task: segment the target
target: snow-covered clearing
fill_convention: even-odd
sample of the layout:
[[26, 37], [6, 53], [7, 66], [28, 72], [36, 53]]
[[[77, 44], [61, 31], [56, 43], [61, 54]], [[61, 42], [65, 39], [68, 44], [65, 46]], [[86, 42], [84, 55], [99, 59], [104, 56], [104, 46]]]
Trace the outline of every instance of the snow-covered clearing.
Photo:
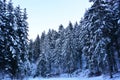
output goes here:
[[[81, 76], [71, 77], [64, 76], [66, 75], [63, 76], [51, 78], [47, 78], [35, 77], [37, 78], [27, 77], [22, 80], [119, 80], [120, 80], [120, 74], [119, 73], [112, 76], [114, 77], [111, 79], [110, 79], [108, 75], [104, 76], [106, 75], [99, 76], [97, 77], [93, 77], [89, 78], [84, 76], [85, 77]], [[0, 80], [13, 80], [11, 79], [7, 76], [3, 77], [5, 78], [0, 78]], [[18, 80], [20, 79], [16, 79], [14, 80]], [[1, 75], [1, 77], [2, 77], [2, 76]]]
[[60, 78], [31, 78], [25, 80], [120, 80], [120, 77], [118, 77], [110, 79], [107, 77], [100, 76], [98, 77], [87, 78], [85, 77], [77, 77], [65, 78], [66, 77]]
[[96, 77], [91, 77], [89, 78], [85, 75], [87, 75], [89, 71], [87, 70], [82, 72], [78, 72], [81, 70], [78, 70], [74, 72], [71, 76], [70, 78], [68, 75], [69, 74], [62, 74], [58, 77], [50, 78], [43, 78], [39, 77], [35, 78], [30, 78], [30, 77], [23, 80], [120, 80], [120, 73], [118, 73], [114, 74], [112, 79], [110, 79], [109, 75], [103, 75]]

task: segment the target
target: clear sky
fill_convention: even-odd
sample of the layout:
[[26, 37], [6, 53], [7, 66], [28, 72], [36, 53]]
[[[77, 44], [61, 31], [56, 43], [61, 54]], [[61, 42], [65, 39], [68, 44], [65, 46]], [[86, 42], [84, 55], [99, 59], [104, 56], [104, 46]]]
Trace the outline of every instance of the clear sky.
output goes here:
[[57, 30], [60, 24], [64, 24], [63, 25], [65, 28], [68, 24], [70, 20], [73, 24], [77, 21], [78, 22], [79, 22], [81, 18], [84, 14], [86, 9], [88, 9], [90, 7], [91, 3], [89, 3], [89, 0], [12, 0], [14, 5], [15, 6], [20, 5], [22, 9], [23, 8], [27, 8], [28, 17], [29, 29], [29, 38], [31, 39], [35, 39], [38, 33], [40, 36], [43, 31], [44, 31], [48, 32], [47, 31], [50, 29], [48, 28]]

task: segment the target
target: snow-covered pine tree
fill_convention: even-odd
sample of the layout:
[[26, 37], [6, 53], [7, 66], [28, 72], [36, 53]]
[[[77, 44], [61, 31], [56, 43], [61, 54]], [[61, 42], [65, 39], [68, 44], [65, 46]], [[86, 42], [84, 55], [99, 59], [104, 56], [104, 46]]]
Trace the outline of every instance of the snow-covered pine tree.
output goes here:
[[4, 51], [5, 47], [4, 43], [5, 37], [4, 36], [5, 32], [4, 27], [5, 29], [5, 24], [4, 19], [6, 15], [5, 16], [5, 12], [4, 8], [5, 10], [4, 6], [4, 2], [1, 0], [0, 1], [0, 70], [2, 73], [5, 69], [6, 62], [5, 64], [6, 60], [5, 59], [5, 53], [4, 55], [5, 49]]
[[[84, 39], [85, 44], [83, 48], [83, 51], [86, 55], [89, 65], [88, 64], [91, 74], [89, 75], [95, 75], [93, 74], [97, 75], [102, 73], [106, 73], [107, 70], [109, 72], [111, 77], [112, 77], [112, 72], [113, 72], [117, 71], [115, 58], [114, 54], [113, 50], [114, 52], [114, 47], [113, 43], [115, 35], [114, 37], [114, 35], [116, 31], [115, 26], [114, 28], [115, 24], [112, 22], [114, 22], [113, 17], [113, 12], [110, 8], [108, 3], [106, 1], [100, 0], [96, 0], [90, 9], [86, 12], [85, 17], [84, 24], [86, 25], [82, 26], [86, 28], [86, 31], [84, 30], [85, 33], [87, 33], [88, 37]], [[87, 43], [88, 41], [88, 45]]]
[[47, 61], [46, 60], [46, 55], [45, 51], [46, 53], [45, 49], [46, 45], [45, 44], [45, 39], [46, 35], [44, 31], [41, 36], [40, 41], [41, 45], [40, 43], [41, 55], [40, 53], [39, 58], [37, 64], [37, 68], [35, 76], [39, 76], [46, 77], [47, 69], [46, 65]]
[[58, 35], [58, 39], [56, 41], [54, 53], [56, 56], [55, 57], [54, 66], [55, 64], [54, 68], [57, 70], [55, 70], [55, 74], [61, 74], [63, 71], [63, 67], [64, 69], [63, 64], [63, 59], [62, 48], [64, 40], [64, 28], [62, 24], [59, 26]]
[[6, 40], [10, 41], [8, 42], [7, 42], [9, 49], [8, 51], [11, 51], [7, 54], [9, 55], [8, 59], [9, 57], [9, 61], [8, 65], [10, 65], [10, 69], [9, 70], [12, 76], [18, 76], [16, 75], [18, 72], [18, 64], [17, 57], [17, 53], [19, 50], [17, 47], [17, 34], [16, 36], [17, 32], [17, 26], [14, 24], [16, 23], [14, 19], [15, 19], [14, 10], [13, 4], [12, 4], [11, 0], [10, 0], [8, 4], [7, 5], [7, 13], [6, 14], [7, 20], [6, 24], [8, 37], [7, 35], [6, 39], [7, 38]]
[[[7, 74], [11, 76], [12, 77], [16, 77], [17, 79], [19, 75], [16, 74], [19, 74], [20, 68], [21, 66], [23, 70], [23, 66], [22, 66], [19, 64], [23, 62], [21, 60], [21, 56], [20, 52], [23, 52], [23, 54], [28, 55], [25, 53], [27, 48], [28, 47], [25, 47], [27, 43], [27, 30], [28, 32], [27, 28], [26, 15], [25, 10], [23, 14], [23, 15], [15, 13], [18, 11], [18, 13], [21, 12], [19, 7], [19, 10], [17, 10], [14, 8], [11, 0], [7, 2], [5, 1], [7, 0], [0, 0], [0, 50], [1, 48], [0, 52], [0, 56], [1, 62], [0, 61], [1, 67], [0, 65], [0, 70], [3, 70], [0, 72], [4, 72], [4, 74]], [[19, 33], [18, 29], [20, 26], [24, 26], [25, 27], [24, 30], [21, 30], [21, 34], [22, 32], [26, 35], [23, 36], [26, 38], [22, 38], [23, 42], [21, 44], [20, 38], [22, 37], [18, 35]], [[22, 25], [17, 23], [20, 21], [17, 19], [21, 19], [21, 21]], [[23, 46], [21, 47], [24, 48], [24, 52], [23, 49], [19, 46]]]
[[35, 40], [33, 46], [34, 46], [33, 50], [34, 49], [33, 53], [35, 53], [33, 55], [34, 59], [34, 63], [36, 63], [37, 59], [38, 59], [41, 52], [40, 47], [40, 39], [38, 34]]
[[64, 50], [63, 54], [64, 52], [63, 56], [64, 54], [64, 63], [65, 71], [70, 74], [72, 74], [70, 73], [74, 71], [74, 53], [75, 55], [73, 48], [73, 43], [74, 45], [73, 40], [73, 26], [71, 22], [70, 22], [67, 28], [66, 27], [65, 36], [65, 41], [63, 45]]
[[27, 20], [26, 8], [25, 10], [24, 8], [24, 12], [21, 12], [20, 6], [19, 6], [17, 7], [16, 7], [14, 11], [15, 17], [15, 21], [16, 21], [15, 25], [17, 28], [16, 27], [17, 31], [17, 35], [16, 33], [17, 37], [16, 39], [17, 41], [17, 46], [19, 50], [19, 52], [17, 52], [18, 63], [19, 67], [19, 72], [21, 76], [23, 76], [27, 75], [27, 72], [28, 62], [29, 64], [28, 59], [28, 50], [27, 52], [28, 46], [27, 48], [28, 44], [28, 36], [27, 38], [28, 34], [27, 31], [28, 33], [28, 24], [26, 20]]
[[1, 9], [0, 11], [2, 11], [1, 14], [1, 19], [2, 17], [1, 23], [2, 21], [1, 26], [1, 35], [0, 33], [2, 41], [0, 42], [2, 43], [1, 46], [1, 54], [2, 54], [1, 56], [4, 61], [3, 64], [3, 68], [2, 68], [5, 73], [9, 74], [11, 76], [16, 76], [16, 73], [18, 68], [17, 63], [17, 59], [15, 54], [17, 50], [16, 45], [14, 39], [16, 37], [13, 23], [14, 23], [14, 17], [13, 10], [13, 6], [11, 2], [11, 1], [7, 4], [5, 0], [4, 1], [0, 1], [1, 3]]
[[53, 30], [49, 30], [48, 33], [45, 38], [45, 47], [46, 45], [45, 49], [46, 53], [45, 52], [46, 56], [45, 55], [47, 62], [47, 66], [46, 64], [47, 68], [47, 76], [49, 76], [51, 74], [52, 70], [52, 68], [54, 60], [54, 56], [53, 52], [54, 54], [55, 44], [55, 39], [53, 38], [57, 38], [53, 36], [57, 34], [52, 33], [55, 32]]
[[111, 1], [109, 2], [110, 8], [113, 12], [113, 16], [112, 20], [113, 18], [112, 22], [114, 26], [113, 29], [112, 33], [115, 35], [113, 35], [113, 39], [115, 46], [114, 44], [115, 50], [114, 51], [116, 52], [113, 52], [118, 54], [114, 54], [119, 57], [116, 57], [116, 59], [118, 70], [120, 67], [120, 45], [119, 47], [120, 43], [120, 35], [119, 37], [120, 31], [120, 0], [113, 0], [115, 1]]
[[57, 35], [59, 35], [57, 31], [53, 30], [51, 30], [51, 35], [50, 48], [50, 52], [51, 56], [50, 54], [51, 58], [51, 71], [50, 76], [57, 74], [56, 73], [55, 69], [56, 71], [55, 67], [56, 67], [55, 61], [57, 53], [55, 52], [56, 48], [56, 40], [57, 40], [59, 36]]
[[29, 75], [32, 76], [36, 76], [37, 68], [38, 63], [40, 58], [41, 51], [40, 44], [40, 38], [38, 34], [34, 42], [31, 42], [30, 46], [29, 44], [29, 51], [31, 52], [29, 52], [30, 66]]

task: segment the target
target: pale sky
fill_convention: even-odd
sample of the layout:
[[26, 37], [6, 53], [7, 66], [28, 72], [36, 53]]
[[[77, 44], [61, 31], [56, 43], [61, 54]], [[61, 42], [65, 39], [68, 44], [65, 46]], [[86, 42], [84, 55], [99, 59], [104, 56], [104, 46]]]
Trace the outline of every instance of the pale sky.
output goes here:
[[38, 33], [40, 36], [43, 31], [44, 31], [48, 32], [47, 31], [50, 29], [48, 28], [58, 30], [59, 25], [62, 24], [63, 24], [64, 27], [68, 27], [67, 26], [70, 20], [73, 24], [77, 21], [78, 23], [83, 16], [85, 12], [85, 10], [89, 8], [91, 4], [90, 2], [89, 4], [89, 0], [12, 0], [14, 5], [15, 6], [20, 5], [22, 9], [23, 8], [26, 8], [27, 10], [28, 17], [29, 31], [29, 39], [35, 39]]

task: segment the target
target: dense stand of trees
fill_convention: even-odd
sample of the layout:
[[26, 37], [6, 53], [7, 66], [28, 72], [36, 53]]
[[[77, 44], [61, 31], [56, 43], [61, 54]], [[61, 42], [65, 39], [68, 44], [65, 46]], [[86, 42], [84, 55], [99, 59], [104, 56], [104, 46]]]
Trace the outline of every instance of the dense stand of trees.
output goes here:
[[86, 12], [84, 16], [81, 20], [79, 24], [77, 23], [76, 22], [74, 26], [70, 21], [69, 24], [65, 29], [62, 24], [61, 26], [60, 24], [58, 32], [54, 30], [49, 30], [47, 34], [46, 35], [44, 31], [41, 36], [42, 37], [37, 36], [36, 40], [34, 41], [31, 40], [29, 46], [29, 58], [31, 63], [36, 65], [36, 72], [33, 76], [40, 76], [44, 77], [49, 76], [54, 76], [58, 75], [62, 73], [66, 73], [70, 74], [76, 70], [79, 69], [82, 71], [87, 69], [90, 71], [88, 75], [89, 76], [95, 76], [109, 73], [109, 74], [112, 79], [112, 74], [118, 72], [120, 68], [120, 35], [119, 37], [120, 31], [120, 0], [91, 0], [89, 1], [94, 3], [93, 4]]
[[[86, 12], [84, 16], [78, 24], [77, 22], [73, 25], [70, 21], [66, 28], [62, 25], [59, 26], [59, 30], [57, 31], [53, 30], [49, 30], [47, 34], [44, 31], [40, 37], [39, 34], [35, 40], [36, 41], [29, 40], [29, 45], [28, 42], [28, 27], [26, 9], [22, 10], [21, 10], [20, 6], [14, 8], [12, 3], [11, 0], [7, 2], [5, 1], [7, 0], [0, 0], [0, 75], [3, 74], [7, 74], [11, 76], [11, 78], [22, 78], [25, 76], [35, 76], [33, 77], [39, 76], [44, 77], [51, 76], [55, 76], [59, 75], [63, 73], [67, 73], [70, 74], [79, 69], [80, 71], [89, 70], [89, 72], [88, 76], [97, 76], [103, 74], [109, 74], [111, 78], [113, 74], [118, 72], [120, 69], [120, 0], [90, 0], [88, 1], [93, 2], [93, 4]], [[1, 76], [0, 79], [2, 79]]]
[[[28, 37], [27, 39], [28, 33], [27, 33], [28, 31], [28, 24], [26, 20], [27, 18], [26, 9], [22, 10], [21, 9], [19, 6], [15, 8], [14, 9], [13, 4], [11, 0], [7, 2], [5, 1], [7, 0], [0, 0], [0, 73], [3, 74], [7, 74], [11, 76], [12, 77], [20, 78], [21, 76], [21, 78], [26, 74], [27, 66], [24, 65], [27, 64], [27, 51]], [[4, 77], [4, 75], [0, 77], [1, 80], [1, 77]]]

